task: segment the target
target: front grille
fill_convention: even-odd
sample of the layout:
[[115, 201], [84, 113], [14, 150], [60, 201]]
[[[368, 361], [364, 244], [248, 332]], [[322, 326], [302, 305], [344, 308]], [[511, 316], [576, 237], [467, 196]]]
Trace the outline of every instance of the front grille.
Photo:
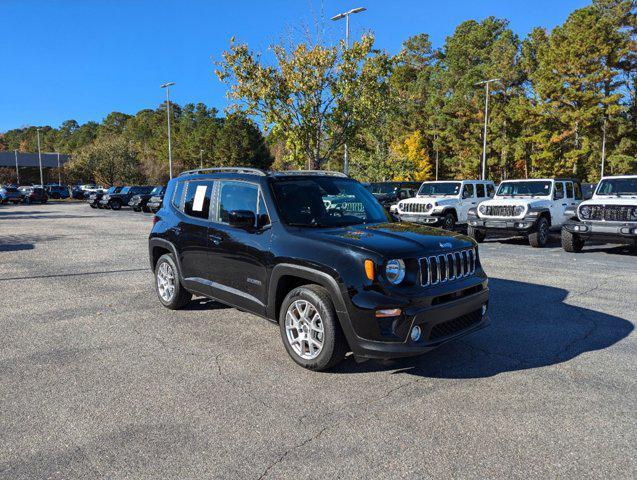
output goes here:
[[411, 213], [424, 213], [428, 211], [427, 206], [427, 204], [421, 203], [406, 203], [401, 205], [401, 210], [402, 212]]
[[631, 213], [634, 208], [633, 206], [611, 205], [590, 205], [591, 213], [590, 220], [609, 221], [631, 221]]
[[495, 206], [488, 206], [486, 205], [482, 208], [485, 208], [484, 215], [490, 216], [505, 217], [511, 217], [515, 216], [514, 212], [515, 206], [501, 206], [503, 205]]
[[480, 309], [457, 318], [436, 324], [431, 330], [428, 340], [433, 341], [454, 335], [479, 323], [482, 317]]
[[437, 284], [462, 278], [470, 275], [474, 273], [477, 265], [477, 249], [468, 249], [449, 253], [426, 257], [420, 259], [421, 284], [424, 286]]

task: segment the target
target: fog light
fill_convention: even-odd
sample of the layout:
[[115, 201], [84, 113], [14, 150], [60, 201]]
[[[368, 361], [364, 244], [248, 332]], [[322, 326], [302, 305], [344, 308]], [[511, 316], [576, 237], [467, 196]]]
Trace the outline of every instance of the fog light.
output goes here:
[[523, 223], [518, 223], [516, 224], [517, 228], [524, 228], [525, 226], [525, 224]]
[[634, 228], [632, 231], [633, 234], [637, 234], [637, 228]]
[[487, 304], [483, 304], [481, 308], [481, 315], [484, 317], [486, 315], [487, 311]]
[[411, 331], [411, 334], [410, 334], [412, 342], [417, 342], [421, 337], [421, 328], [418, 326], [414, 326]]

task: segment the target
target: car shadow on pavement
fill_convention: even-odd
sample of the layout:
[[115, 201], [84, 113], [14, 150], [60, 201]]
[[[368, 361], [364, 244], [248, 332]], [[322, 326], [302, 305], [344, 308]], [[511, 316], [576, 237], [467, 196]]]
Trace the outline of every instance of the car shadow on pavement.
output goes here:
[[409, 374], [422, 377], [460, 379], [491, 377], [504, 372], [538, 368], [566, 362], [584, 353], [605, 349], [627, 337], [634, 328], [632, 323], [622, 318], [566, 303], [567, 297], [571, 298], [588, 295], [598, 287], [594, 286], [584, 292], [569, 292], [563, 289], [543, 285], [493, 278], [490, 280], [491, 296], [489, 312], [491, 323], [484, 329], [448, 343], [433, 351], [422, 356], [385, 362], [369, 361], [358, 365], [350, 355], [334, 372], [349, 374], [383, 370], [398, 374]]
[[28, 243], [24, 243], [4, 244], [0, 243], [0, 252], [13, 252], [17, 251], [30, 250], [34, 249], [34, 244]]

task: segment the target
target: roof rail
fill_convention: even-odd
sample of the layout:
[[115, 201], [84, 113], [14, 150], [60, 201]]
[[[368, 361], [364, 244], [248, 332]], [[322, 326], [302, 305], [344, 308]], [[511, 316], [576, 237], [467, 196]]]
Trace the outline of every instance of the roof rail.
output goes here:
[[324, 170], [287, 170], [289, 171], [284, 171], [270, 172], [276, 176], [299, 175], [316, 175], [333, 176], [338, 177], [349, 178], [348, 175], [341, 172]]
[[209, 168], [202, 168], [185, 171], [180, 173], [179, 176], [195, 174], [199, 174], [211, 172], [230, 173], [250, 174], [251, 175], [265, 176], [267, 174], [260, 169], [247, 167], [211, 167]]

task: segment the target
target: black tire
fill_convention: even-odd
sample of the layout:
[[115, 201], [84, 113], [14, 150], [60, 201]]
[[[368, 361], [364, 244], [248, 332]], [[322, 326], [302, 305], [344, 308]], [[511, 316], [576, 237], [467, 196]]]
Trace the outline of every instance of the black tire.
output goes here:
[[528, 236], [529, 243], [532, 247], [536, 248], [540, 248], [545, 246], [548, 241], [549, 237], [549, 229], [550, 225], [548, 220], [544, 217], [540, 217], [536, 225], [535, 231]]
[[[179, 280], [179, 272], [175, 260], [171, 254], [165, 254], [160, 257], [155, 266], [155, 279], [154, 283], [157, 294], [160, 301], [166, 308], [174, 310], [181, 309], [192, 300], [192, 294], [185, 289], [181, 284]], [[163, 264], [166, 264], [168, 269], [172, 272], [174, 283], [173, 282], [174, 291], [169, 298], [164, 298], [160, 291], [160, 282], [159, 277]]]
[[481, 243], [485, 240], [486, 236], [486, 231], [476, 228], [472, 226], [468, 226], [467, 228], [467, 232], [468, 236], [474, 239], [477, 243]]
[[118, 201], [113, 201], [109, 203], [111, 209], [114, 210], [119, 210], [122, 208], [122, 204]]
[[141, 210], [145, 213], [151, 213], [149, 208], [147, 206], [143, 206]]
[[91, 208], [95, 209], [98, 208], [97, 205], [93, 204], [89, 204]]
[[441, 228], [445, 230], [452, 231], [454, 230], [455, 226], [455, 221], [456, 223], [455, 217], [451, 212], [447, 212], [442, 218], [441, 223]]
[[571, 232], [564, 228], [563, 228], [561, 232], [561, 243], [563, 248], [566, 252], [575, 253], [581, 252], [585, 242], [579, 235]]
[[[309, 370], [320, 371], [334, 367], [343, 360], [348, 350], [348, 345], [336, 315], [333, 303], [327, 290], [320, 286], [311, 284], [296, 288], [289, 292], [282, 303], [279, 318], [280, 331], [283, 343], [290, 357], [299, 365]], [[297, 354], [288, 339], [286, 328], [286, 317], [289, 307], [298, 300], [305, 301], [312, 305], [320, 317], [323, 328], [323, 345], [317, 356], [311, 359], [306, 359]]]
[[141, 212], [141, 208], [137, 207], [133, 207], [133, 210], [136, 212]]

